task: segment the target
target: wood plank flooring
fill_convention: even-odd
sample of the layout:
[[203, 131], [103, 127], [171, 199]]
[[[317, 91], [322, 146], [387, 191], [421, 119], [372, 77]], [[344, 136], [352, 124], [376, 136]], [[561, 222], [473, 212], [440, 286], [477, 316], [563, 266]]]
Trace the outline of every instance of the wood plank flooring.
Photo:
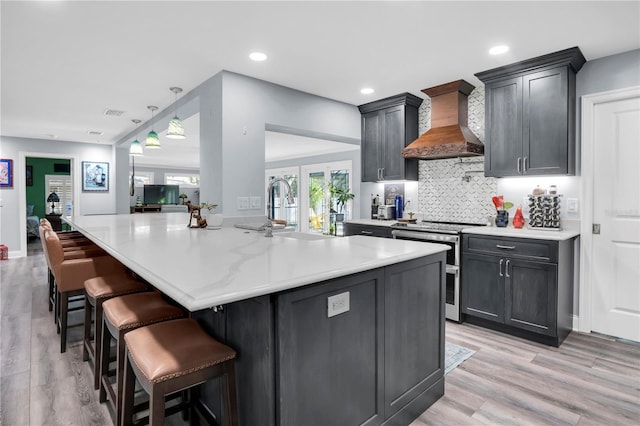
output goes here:
[[[446, 376], [444, 396], [410, 425], [414, 426], [435, 425], [640, 425], [640, 345], [616, 340], [607, 336], [572, 333], [560, 348], [553, 348], [470, 325], [446, 322], [447, 341], [475, 350], [475, 354]], [[56, 333], [52, 314], [47, 311], [46, 265], [37, 240], [28, 257], [0, 262], [0, 425], [111, 425], [112, 421], [105, 404], [99, 404], [97, 392], [93, 390], [91, 365], [83, 361], [81, 356], [80, 327], [72, 331], [67, 353], [59, 354], [59, 337]], [[174, 425], [182, 424], [178, 414], [168, 422]], [[72, 321], [81, 321], [79, 316]]]

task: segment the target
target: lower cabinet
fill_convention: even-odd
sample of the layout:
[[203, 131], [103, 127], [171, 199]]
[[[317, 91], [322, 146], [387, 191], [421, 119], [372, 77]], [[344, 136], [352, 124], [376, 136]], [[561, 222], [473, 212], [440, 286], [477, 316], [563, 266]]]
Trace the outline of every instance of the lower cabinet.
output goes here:
[[462, 297], [462, 310], [466, 321], [476, 323], [549, 344], [558, 346], [572, 329], [573, 282], [573, 240], [562, 241], [533, 240], [517, 238], [502, 238], [471, 235], [463, 235], [461, 291]]
[[[435, 255], [305, 286], [292, 290], [230, 304], [217, 311], [202, 311], [193, 314], [214, 336], [237, 350], [236, 370], [241, 425], [365, 425], [408, 424], [444, 394], [444, 299], [445, 257], [442, 253]], [[219, 412], [221, 405], [218, 383], [210, 382], [202, 388], [200, 400], [214, 412]]]

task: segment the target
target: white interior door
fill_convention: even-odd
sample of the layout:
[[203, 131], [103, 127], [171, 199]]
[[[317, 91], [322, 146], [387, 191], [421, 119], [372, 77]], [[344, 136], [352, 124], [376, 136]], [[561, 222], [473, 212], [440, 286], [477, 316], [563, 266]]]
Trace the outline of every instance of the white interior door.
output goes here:
[[593, 188], [592, 223], [599, 227], [599, 232], [594, 230], [591, 237], [591, 330], [640, 342], [640, 122], [640, 98], [634, 98], [598, 103], [593, 108]]

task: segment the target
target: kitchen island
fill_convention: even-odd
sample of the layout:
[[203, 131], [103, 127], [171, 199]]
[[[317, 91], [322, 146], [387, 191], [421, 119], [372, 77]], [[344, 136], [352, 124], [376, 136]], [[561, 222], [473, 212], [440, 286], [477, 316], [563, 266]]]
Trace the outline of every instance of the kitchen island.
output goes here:
[[[237, 378], [241, 425], [305, 425], [408, 424], [444, 393], [444, 310], [445, 246], [407, 241], [368, 238], [358, 236], [342, 238], [284, 232], [267, 239], [262, 233], [225, 226], [218, 230], [187, 229], [188, 215], [180, 213], [160, 213], [152, 215], [112, 215], [65, 218], [67, 222], [169, 297], [189, 310], [212, 335], [237, 350]], [[208, 383], [201, 392], [201, 399], [214, 413], [221, 414], [217, 383]]]

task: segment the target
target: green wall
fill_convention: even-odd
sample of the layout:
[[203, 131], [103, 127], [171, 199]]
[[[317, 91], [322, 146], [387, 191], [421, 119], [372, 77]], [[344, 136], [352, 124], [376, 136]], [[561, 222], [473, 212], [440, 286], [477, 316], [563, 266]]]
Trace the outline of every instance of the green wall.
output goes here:
[[46, 198], [48, 194], [45, 194], [45, 175], [69, 175], [69, 173], [54, 173], [54, 164], [63, 164], [70, 165], [70, 160], [66, 159], [40, 158], [26, 157], [26, 166], [33, 165], [33, 186], [26, 186], [26, 195], [27, 205], [34, 205], [34, 209], [33, 214], [39, 217], [45, 217], [46, 213]]

